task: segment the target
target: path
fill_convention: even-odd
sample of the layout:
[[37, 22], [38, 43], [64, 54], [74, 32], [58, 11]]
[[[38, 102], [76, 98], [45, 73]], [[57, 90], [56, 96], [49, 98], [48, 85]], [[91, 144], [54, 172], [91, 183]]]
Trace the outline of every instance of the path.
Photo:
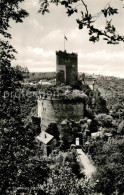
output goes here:
[[96, 167], [93, 165], [88, 157], [82, 150], [83, 149], [77, 149], [77, 152], [79, 156], [79, 158], [84, 168], [83, 169], [84, 174], [88, 177], [86, 178], [90, 178], [95, 171], [96, 171]]

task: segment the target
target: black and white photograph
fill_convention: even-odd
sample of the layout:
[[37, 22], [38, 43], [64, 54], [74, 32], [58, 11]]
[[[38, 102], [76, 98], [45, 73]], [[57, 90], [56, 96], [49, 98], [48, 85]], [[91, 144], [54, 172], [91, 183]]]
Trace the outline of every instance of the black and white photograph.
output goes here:
[[0, 195], [124, 195], [124, 0], [0, 0]]

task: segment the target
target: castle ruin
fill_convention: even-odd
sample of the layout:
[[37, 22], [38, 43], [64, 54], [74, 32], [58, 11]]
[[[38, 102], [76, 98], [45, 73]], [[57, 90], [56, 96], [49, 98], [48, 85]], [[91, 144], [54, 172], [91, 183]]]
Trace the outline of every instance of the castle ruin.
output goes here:
[[85, 105], [84, 101], [77, 101], [77, 102], [73, 100], [65, 100], [58, 98], [54, 98], [49, 96], [47, 97], [39, 97], [38, 104], [38, 117], [42, 118], [41, 119], [41, 126], [42, 130], [46, 130], [46, 129], [50, 123], [55, 122], [56, 122], [57, 126], [59, 127], [61, 123], [64, 119], [71, 119], [75, 121], [80, 121], [78, 120], [83, 119], [84, 115], [84, 110]]
[[[79, 120], [84, 118], [85, 102], [86, 101], [82, 99], [84, 98], [80, 98], [80, 102], [77, 98], [75, 100], [74, 97], [73, 90], [71, 93], [71, 99], [69, 98], [66, 99], [66, 95], [62, 96], [61, 95], [56, 97], [52, 94], [43, 95], [39, 96], [38, 103], [38, 115], [41, 119], [41, 129], [45, 131], [49, 124], [53, 122], [55, 122], [59, 128], [62, 121], [66, 119], [70, 119], [75, 121], [79, 121]], [[78, 78], [78, 55], [75, 53], [68, 53], [65, 51], [57, 51], [56, 54], [56, 87], [61, 85], [62, 84], [67, 85], [74, 86], [77, 84]]]

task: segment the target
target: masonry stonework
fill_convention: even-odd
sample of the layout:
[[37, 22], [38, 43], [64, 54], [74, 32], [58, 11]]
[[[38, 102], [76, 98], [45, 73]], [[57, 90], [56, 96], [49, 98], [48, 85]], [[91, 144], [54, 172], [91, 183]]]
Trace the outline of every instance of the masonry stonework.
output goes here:
[[56, 74], [57, 72], [56, 77], [56, 82], [59, 86], [62, 82], [63, 83], [67, 85], [74, 86], [77, 84], [78, 78], [78, 55], [75, 53], [67, 53], [66, 50], [64, 51], [60, 51], [56, 52]]
[[74, 102], [70, 101], [64, 102], [61, 100], [40, 99], [38, 101], [38, 117], [41, 117], [41, 126], [42, 130], [46, 130], [46, 129], [50, 123], [55, 122], [56, 122], [58, 127], [60, 126], [61, 122], [65, 119], [71, 119], [75, 121], [79, 121], [79, 120], [84, 118], [84, 110], [85, 105], [84, 102]]

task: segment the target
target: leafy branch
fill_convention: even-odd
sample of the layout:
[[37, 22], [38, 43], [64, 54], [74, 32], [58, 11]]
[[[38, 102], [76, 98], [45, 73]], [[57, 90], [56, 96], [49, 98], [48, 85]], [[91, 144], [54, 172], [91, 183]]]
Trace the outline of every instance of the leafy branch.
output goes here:
[[[82, 5], [85, 10], [80, 12], [81, 14], [81, 19], [78, 19], [76, 20], [78, 24], [79, 28], [79, 29], [83, 29], [85, 26], [89, 31], [89, 36], [90, 36], [89, 40], [95, 43], [95, 42], [99, 41], [101, 36], [103, 36], [103, 40], [107, 41], [108, 44], [119, 44], [119, 42], [124, 42], [124, 36], [120, 36], [116, 30], [115, 26], [113, 25], [112, 24], [112, 19], [111, 21], [108, 17], [118, 14], [118, 9], [112, 7], [108, 4], [98, 13], [93, 16], [92, 15], [89, 11], [88, 7], [84, 0], [61, 0], [40, 0], [40, 8], [38, 12], [44, 15], [46, 12], [49, 13], [49, 7], [51, 3], [53, 3], [57, 5], [60, 4], [64, 6], [67, 11], [66, 12], [68, 16], [70, 16], [78, 12], [78, 6]], [[101, 30], [97, 28], [94, 26], [96, 21], [102, 14], [106, 19], [106, 24], [104, 30]], [[78, 2], [82, 3], [77, 5]], [[76, 6], [74, 8], [74, 4], [76, 4]]]
[[23, 22], [23, 18], [27, 17], [29, 14], [23, 9], [19, 8], [18, 4], [21, 2], [25, 1], [23, 0], [16, 0], [10, 1], [8, 0], [4, 1], [6, 0], [1, 0], [0, 5], [1, 10], [0, 17], [1, 17], [0, 22], [0, 34], [1, 34], [6, 38], [12, 38], [10, 33], [7, 32], [8, 29], [11, 28], [10, 24], [10, 20], [14, 20], [16, 23], [21, 22]]

